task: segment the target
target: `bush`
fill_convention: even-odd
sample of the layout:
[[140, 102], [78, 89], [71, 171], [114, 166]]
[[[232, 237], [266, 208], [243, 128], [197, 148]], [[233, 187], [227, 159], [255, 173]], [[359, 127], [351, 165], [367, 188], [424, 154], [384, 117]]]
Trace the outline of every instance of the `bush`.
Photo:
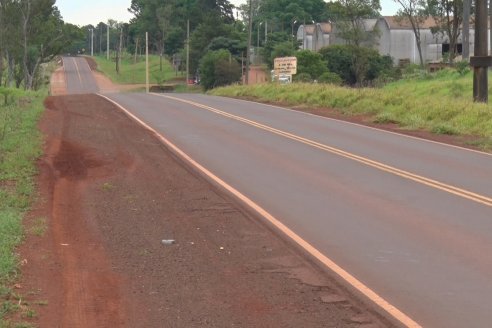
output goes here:
[[352, 67], [353, 63], [353, 55], [348, 46], [340, 45], [334, 45], [322, 48], [319, 52], [323, 59], [327, 62], [327, 66], [328, 70], [335, 73], [340, 76], [345, 83], [351, 85], [355, 84], [356, 80]]
[[469, 72], [470, 70], [470, 65], [467, 60], [463, 60], [455, 63], [455, 67], [458, 73], [462, 76]]
[[311, 78], [318, 79], [318, 77], [327, 71], [327, 67], [321, 55], [318, 53], [307, 50], [302, 50], [295, 53], [296, 58], [297, 56], [297, 73], [300, 74], [306, 73], [310, 75]]
[[294, 81], [297, 82], [312, 82], [313, 80], [311, 75], [307, 73], [302, 73], [294, 75]]
[[318, 81], [319, 83], [323, 83], [337, 85], [341, 85], [343, 81], [342, 82], [342, 78], [337, 74], [332, 72], [326, 72], [319, 76]]
[[375, 80], [381, 75], [393, 75], [394, 71], [392, 58], [388, 56], [381, 56], [376, 50], [364, 47], [360, 47], [351, 45], [332, 45], [321, 49], [320, 53], [322, 57], [327, 63], [328, 70], [337, 74], [341, 77], [345, 84], [352, 85], [363, 85], [368, 82]]
[[202, 58], [200, 62], [201, 82], [204, 89], [208, 90], [218, 86], [224, 86], [239, 81], [241, 76], [241, 70], [240, 66], [234, 58], [232, 58], [231, 53], [227, 50], [224, 49], [220, 50], [207, 52]]

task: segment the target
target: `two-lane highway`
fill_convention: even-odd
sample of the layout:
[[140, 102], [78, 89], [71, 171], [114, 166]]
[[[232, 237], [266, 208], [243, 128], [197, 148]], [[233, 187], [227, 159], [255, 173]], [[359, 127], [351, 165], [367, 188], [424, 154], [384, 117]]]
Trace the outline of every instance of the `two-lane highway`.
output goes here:
[[99, 92], [99, 88], [87, 62], [85, 58], [81, 57], [63, 57], [63, 68], [64, 68], [67, 93], [72, 94], [78, 94], [95, 93]]
[[[201, 95], [112, 94], [107, 96], [144, 122], [175, 145], [195, 161], [253, 202], [355, 278], [390, 304], [385, 309], [397, 318], [398, 312], [387, 308], [393, 306], [404, 314], [399, 320], [409, 325], [414, 321], [424, 327], [492, 327], [492, 159], [491, 155], [289, 110], [245, 101]], [[71, 78], [76, 92], [87, 91], [84, 76], [89, 68], [65, 58], [68, 85]], [[72, 70], [68, 65], [79, 64]]]
[[179, 95], [167, 96], [138, 94], [134, 95], [110, 95], [112, 99], [143, 120], [198, 162], [259, 205], [386, 300], [420, 324], [431, 327], [486, 327], [491, 321], [492, 266], [492, 159], [490, 155], [448, 146], [274, 107], [237, 100], [199, 95]]

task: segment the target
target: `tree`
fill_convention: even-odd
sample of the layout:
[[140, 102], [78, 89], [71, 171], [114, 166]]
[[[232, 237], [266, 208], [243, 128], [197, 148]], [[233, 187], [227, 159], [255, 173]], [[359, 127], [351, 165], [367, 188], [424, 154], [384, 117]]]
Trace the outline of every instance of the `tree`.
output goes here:
[[320, 54], [318, 53], [307, 50], [301, 50], [294, 53], [297, 58], [297, 74], [307, 73], [314, 79], [318, 79], [318, 77], [327, 71], [327, 65]]
[[287, 42], [282, 42], [275, 45], [271, 54], [271, 57], [269, 61], [270, 65], [270, 67], [273, 67], [274, 59], [278, 57], [289, 57], [294, 55], [296, 50], [294, 47], [293, 43], [290, 41], [285, 41]]
[[34, 80], [39, 68], [40, 64], [52, 60], [55, 56], [59, 54], [64, 45], [63, 36], [63, 22], [58, 10], [54, 5], [56, 0], [20, 0], [16, 3], [20, 12], [21, 22], [23, 57], [24, 88], [30, 90], [34, 88]]
[[366, 31], [364, 24], [365, 19], [375, 18], [379, 17], [379, 12], [381, 8], [379, 0], [341, 0], [336, 2], [331, 2], [327, 4], [330, 19], [336, 23], [337, 37], [340, 36], [348, 44], [358, 46], [365, 42], [372, 42], [379, 31]]
[[288, 34], [280, 32], [275, 32], [270, 34], [267, 41], [264, 46], [261, 50], [261, 54], [268, 64], [269, 68], [273, 68], [273, 60], [275, 55], [272, 55], [274, 49], [278, 44], [286, 42], [286, 43], [290, 43], [289, 48], [291, 48], [292, 52], [295, 50], [292, 44], [292, 40]]
[[325, 1], [321, 0], [262, 0], [259, 7], [258, 13], [262, 19], [265, 19], [272, 23], [272, 25], [277, 27], [277, 31], [287, 32], [293, 34], [294, 29], [296, 26], [304, 23], [313, 21], [318, 22], [325, 20], [327, 17]]
[[424, 65], [421, 44], [421, 40], [420, 27], [428, 17], [428, 12], [426, 6], [425, 0], [393, 0], [401, 6], [397, 13], [397, 20], [401, 22], [405, 20], [409, 22], [412, 27], [413, 33], [414, 33], [421, 66], [422, 68]]
[[392, 73], [393, 67], [393, 63], [391, 57], [387, 56], [382, 56], [375, 50], [370, 48], [351, 45], [332, 45], [321, 49], [319, 53], [327, 63], [328, 70], [337, 74], [342, 78], [345, 84], [349, 85], [362, 86], [384, 74], [388, 74]]
[[218, 86], [221, 86], [233, 83], [239, 81], [241, 74], [241, 68], [237, 61], [233, 58], [231, 53], [224, 49], [207, 52], [200, 61], [201, 83], [204, 89], [208, 90]]
[[457, 43], [460, 32], [460, 28], [463, 18], [463, 0], [428, 0], [428, 6], [430, 13], [436, 22], [436, 26], [433, 30], [434, 33], [440, 33], [447, 36], [449, 40], [449, 47], [450, 51], [449, 56], [449, 61], [452, 63], [457, 53]]

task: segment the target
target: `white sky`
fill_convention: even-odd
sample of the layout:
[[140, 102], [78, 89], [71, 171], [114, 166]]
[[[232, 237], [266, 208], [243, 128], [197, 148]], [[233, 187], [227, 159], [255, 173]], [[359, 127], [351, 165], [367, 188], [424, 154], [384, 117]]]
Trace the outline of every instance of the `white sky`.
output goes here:
[[[63, 17], [64, 21], [77, 25], [82, 26], [90, 24], [96, 25], [100, 22], [107, 22], [108, 19], [113, 19], [119, 21], [127, 22], [132, 18], [132, 14], [127, 10], [130, 6], [132, 0], [57, 0], [56, 3]], [[394, 0], [381, 0], [382, 10], [382, 15], [392, 15], [398, 10]], [[246, 2], [246, 0], [230, 0], [231, 3], [238, 5]]]

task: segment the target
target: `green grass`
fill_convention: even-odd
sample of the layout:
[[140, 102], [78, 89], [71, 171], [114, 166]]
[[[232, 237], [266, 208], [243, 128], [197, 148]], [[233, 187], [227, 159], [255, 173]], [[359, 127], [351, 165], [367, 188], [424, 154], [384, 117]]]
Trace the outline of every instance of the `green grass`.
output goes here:
[[492, 105], [473, 103], [472, 98], [472, 73], [460, 76], [455, 70], [445, 70], [434, 74], [429, 74], [405, 79], [389, 84], [382, 88], [371, 88], [355, 89], [330, 85], [298, 83], [286, 85], [268, 84], [245, 86], [230, 86], [213, 90], [210, 93], [215, 95], [252, 98], [263, 102], [277, 102], [293, 106], [303, 106], [333, 108], [344, 114], [351, 115], [363, 114], [373, 116], [373, 121], [379, 123], [395, 123], [405, 129], [423, 129], [434, 133], [452, 135], [471, 135], [479, 137], [482, 141], [477, 145], [485, 150], [492, 149]]
[[47, 93], [46, 89], [36, 92], [22, 92], [16, 91], [14, 96], [6, 106], [2, 101], [0, 105], [0, 131], [4, 131], [0, 135], [0, 327], [16, 327], [24, 324], [18, 324], [7, 321], [6, 316], [17, 310], [15, 296], [10, 287], [18, 275], [19, 259], [15, 250], [23, 238], [22, 218], [29, 207], [33, 198], [34, 188], [34, 176], [36, 172], [35, 160], [41, 153], [41, 137], [36, 125], [43, 110], [43, 101]]
[[[140, 56], [135, 64], [133, 56], [125, 55], [121, 60], [120, 75], [116, 72], [114, 59], [107, 60], [105, 56], [95, 56], [94, 59], [96, 60], [99, 70], [109, 77], [113, 82], [121, 84], [145, 84], [145, 58]], [[159, 56], [153, 55], [149, 55], [149, 79], [151, 84], [161, 84], [174, 78], [176, 74], [171, 64], [163, 57], [163, 68], [161, 73], [160, 68], [160, 61]]]

